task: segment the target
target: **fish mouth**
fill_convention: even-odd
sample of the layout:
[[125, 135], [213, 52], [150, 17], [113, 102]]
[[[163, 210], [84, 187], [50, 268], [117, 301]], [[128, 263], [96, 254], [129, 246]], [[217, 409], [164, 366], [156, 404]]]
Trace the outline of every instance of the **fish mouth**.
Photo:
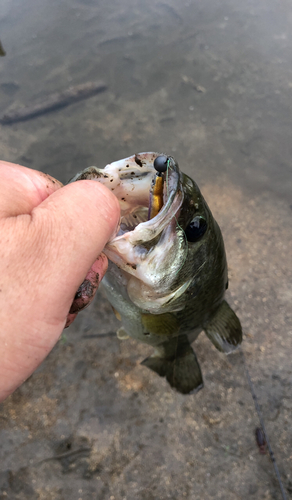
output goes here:
[[[132, 302], [142, 309], [152, 313], [173, 310], [173, 301], [184, 292], [189, 283], [177, 284], [177, 274], [184, 264], [186, 257], [187, 247], [183, 231], [178, 224], [178, 219], [184, 196], [182, 185], [182, 175], [175, 160], [169, 156], [152, 152], [144, 152], [112, 163], [101, 169], [90, 167], [84, 171], [77, 179], [86, 178], [96, 179], [107, 186], [118, 199], [121, 211], [121, 218], [119, 231], [107, 244], [104, 251], [110, 261], [116, 265], [122, 273], [123, 284], [126, 278], [128, 295]], [[165, 158], [165, 171], [161, 173], [155, 167], [155, 160]], [[158, 182], [160, 186], [158, 205], [155, 190]]]
[[[177, 165], [172, 157], [168, 157], [157, 153], [140, 153], [106, 166], [104, 170], [105, 174], [113, 174], [114, 180], [107, 182], [108, 187], [111, 189], [118, 199], [121, 210], [121, 219], [120, 230], [117, 236], [128, 232], [132, 232], [131, 239], [132, 243], [140, 237], [139, 233], [143, 233], [143, 242], [151, 240], [163, 231], [165, 227], [169, 222], [177, 213], [182, 203], [182, 192], [180, 182], [180, 173]], [[153, 206], [155, 202], [154, 187], [158, 179], [161, 180], [161, 206], [157, 213], [153, 213]], [[162, 174], [156, 170], [154, 165], [157, 158], [165, 159], [166, 163], [166, 171]], [[143, 226], [139, 225], [143, 222]]]

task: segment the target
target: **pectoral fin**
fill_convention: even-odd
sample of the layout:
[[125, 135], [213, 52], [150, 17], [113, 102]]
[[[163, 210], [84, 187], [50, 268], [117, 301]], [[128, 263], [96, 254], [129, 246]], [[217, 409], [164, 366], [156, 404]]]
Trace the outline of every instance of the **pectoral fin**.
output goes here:
[[211, 319], [204, 327], [205, 333], [219, 351], [229, 353], [235, 350], [239, 346], [242, 341], [242, 330], [240, 322], [238, 318], [225, 300], [220, 305]]
[[203, 388], [203, 381], [200, 367], [195, 354], [188, 341], [186, 336], [179, 336], [160, 346], [153, 355], [143, 361], [141, 364], [146, 366], [161, 376], [166, 378], [170, 385], [182, 394], [196, 393]]

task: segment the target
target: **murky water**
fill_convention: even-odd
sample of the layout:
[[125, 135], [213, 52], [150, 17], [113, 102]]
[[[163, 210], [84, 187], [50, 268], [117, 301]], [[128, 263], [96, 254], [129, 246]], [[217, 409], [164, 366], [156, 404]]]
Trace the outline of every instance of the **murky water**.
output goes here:
[[[225, 238], [230, 269], [230, 301], [237, 309], [245, 330], [245, 347], [261, 399], [286, 488], [291, 497], [291, 380], [292, 324], [291, 311], [292, 103], [292, 23], [291, 4], [287, 1], [177, 1], [33, 0], [0, 0], [0, 38], [7, 55], [0, 58], [0, 117], [8, 110], [40, 101], [48, 95], [88, 81], [103, 80], [108, 87], [106, 92], [58, 111], [21, 123], [0, 127], [0, 158], [44, 171], [65, 182], [78, 171], [90, 165], [100, 166], [140, 151], [162, 151], [176, 156], [182, 170], [194, 177], [219, 221]], [[0, 498], [83, 499], [92, 498], [116, 500], [182, 498], [195, 499], [280, 498], [268, 457], [258, 455], [253, 435], [257, 422], [239, 358], [224, 358], [199, 339], [197, 350], [206, 380], [206, 388], [194, 399], [186, 399], [172, 392], [164, 382], [137, 365], [146, 356], [144, 347], [131, 342], [125, 346], [112, 339], [82, 340], [86, 332], [104, 333], [117, 326], [101, 293], [99, 302], [81, 316], [68, 335], [68, 343], [57, 347], [35, 375], [2, 406], [2, 434]], [[72, 447], [93, 446], [93, 453], [74, 457], [71, 462], [51, 461], [36, 466], [33, 462], [64, 451], [70, 440]]]
[[[212, 2], [183, 2], [178, 6], [175, 1], [129, 1], [125, 2], [87, 1], [32, 1], [2, 0], [0, 16], [1, 39], [7, 53], [1, 60], [0, 108], [2, 113], [8, 108], [33, 103], [55, 91], [61, 91], [72, 85], [98, 79], [104, 80], [108, 86], [107, 93], [59, 112], [5, 129], [1, 128], [1, 156], [10, 161], [17, 161], [34, 168], [45, 170], [64, 181], [79, 169], [90, 164], [101, 165], [140, 150], [160, 150], [173, 153], [199, 181], [225, 175], [241, 186], [253, 187], [291, 196], [291, 126], [292, 58], [290, 32], [291, 22], [288, 4], [269, 2], [259, 7], [256, 3]], [[190, 78], [190, 83], [184, 83], [183, 76]], [[193, 88], [192, 82], [203, 91]]]

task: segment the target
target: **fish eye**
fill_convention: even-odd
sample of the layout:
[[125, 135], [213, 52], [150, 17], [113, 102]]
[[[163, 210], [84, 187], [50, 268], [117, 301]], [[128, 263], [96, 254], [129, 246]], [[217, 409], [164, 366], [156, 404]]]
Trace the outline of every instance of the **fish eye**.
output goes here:
[[205, 233], [207, 229], [207, 223], [205, 219], [203, 217], [199, 216], [195, 216], [187, 227], [186, 226], [185, 233], [186, 237], [189, 242], [195, 242], [199, 240]]

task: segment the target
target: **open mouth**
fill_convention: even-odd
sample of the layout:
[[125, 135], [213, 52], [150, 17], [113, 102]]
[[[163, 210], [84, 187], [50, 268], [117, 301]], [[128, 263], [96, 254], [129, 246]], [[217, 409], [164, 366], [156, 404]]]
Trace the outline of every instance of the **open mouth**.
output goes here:
[[132, 244], [142, 239], [146, 242], [158, 236], [178, 211], [182, 202], [181, 192], [179, 188], [180, 174], [177, 166], [173, 158], [155, 153], [141, 153], [106, 166], [103, 172], [103, 180], [99, 179], [111, 189], [118, 199], [121, 207], [121, 219], [120, 230], [114, 239], [118, 238], [128, 232], [134, 232], [131, 238]]
[[128, 274], [128, 292], [131, 300], [139, 306], [147, 304], [148, 309], [154, 311], [170, 300], [170, 296], [177, 294], [177, 274], [185, 263], [186, 250], [185, 239], [180, 233], [177, 222], [184, 195], [182, 187], [181, 174], [174, 159], [158, 153], [149, 152], [137, 154], [125, 159], [114, 162], [101, 169], [90, 167], [71, 180], [94, 179], [106, 185], [118, 199], [121, 210], [121, 219], [119, 231], [107, 244], [104, 251], [110, 261], [117, 265], [120, 270]]
[[[154, 159], [150, 155], [147, 159], [150, 166], [153, 161], [153, 171], [143, 170], [143, 162], [141, 158], [142, 155], [134, 155], [135, 163], [139, 165], [140, 169], [137, 173], [134, 168], [130, 173], [131, 177], [130, 178], [131, 182], [135, 178], [138, 182], [142, 181], [144, 194], [139, 201], [143, 200], [147, 203], [147, 192], [148, 194], [148, 204], [135, 206], [128, 214], [124, 214], [121, 220], [120, 231], [122, 234], [126, 232], [133, 231], [139, 224], [144, 223], [156, 217], [166, 203], [168, 196], [168, 180], [170, 160], [167, 156], [163, 155], [156, 156]], [[119, 177], [123, 179], [125, 174], [121, 174]], [[126, 169], [131, 166], [127, 164]], [[128, 192], [125, 196], [129, 196]], [[125, 198], [121, 200], [125, 202]]]
[[73, 178], [71, 182], [76, 180], [87, 179], [97, 180], [107, 186], [118, 199], [121, 210], [121, 218], [120, 229], [114, 240], [128, 232], [134, 232], [140, 241], [143, 232], [143, 240], [153, 238], [159, 234], [176, 214], [182, 203], [182, 193], [180, 187], [180, 172], [174, 159], [165, 155], [151, 152], [137, 154], [112, 163], [101, 169], [94, 167], [89, 167]]

